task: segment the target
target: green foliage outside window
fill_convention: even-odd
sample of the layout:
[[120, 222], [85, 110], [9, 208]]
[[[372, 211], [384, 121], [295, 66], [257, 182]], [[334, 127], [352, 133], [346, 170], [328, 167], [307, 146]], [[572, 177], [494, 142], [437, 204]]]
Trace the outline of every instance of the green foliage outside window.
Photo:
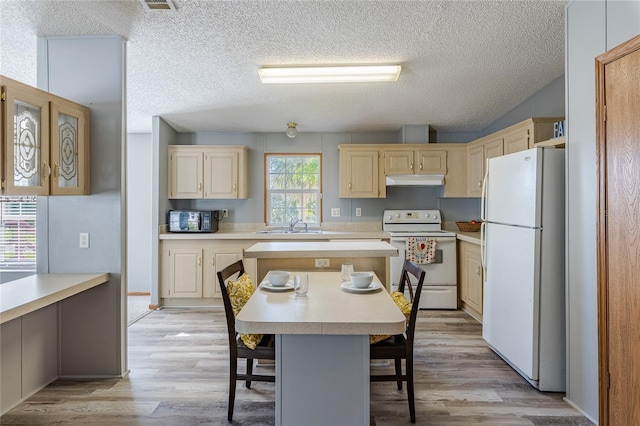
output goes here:
[[298, 219], [307, 224], [320, 225], [320, 172], [321, 166], [320, 156], [316, 154], [308, 155], [280, 155], [267, 155], [267, 176], [266, 180], [267, 188], [267, 225], [286, 225]]

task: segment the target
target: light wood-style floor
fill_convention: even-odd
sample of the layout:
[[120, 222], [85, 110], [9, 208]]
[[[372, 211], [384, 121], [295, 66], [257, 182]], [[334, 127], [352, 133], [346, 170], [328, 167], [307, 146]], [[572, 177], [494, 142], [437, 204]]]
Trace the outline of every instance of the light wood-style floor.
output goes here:
[[[124, 378], [82, 382], [58, 380], [0, 418], [0, 424], [41, 425], [226, 425], [227, 397], [227, 340], [223, 309], [218, 308], [171, 308], [152, 312], [129, 327], [129, 360], [130, 374]], [[417, 425], [592, 425], [588, 420], [562, 400], [563, 394], [537, 392], [489, 349], [481, 336], [481, 325], [462, 311], [421, 311], [418, 319], [415, 368], [416, 386]], [[275, 385], [271, 383], [255, 383], [249, 390], [239, 381], [233, 425], [271, 425], [275, 419]], [[371, 425], [410, 425], [405, 391], [398, 391], [394, 383], [371, 383]], [[257, 367], [258, 370], [267, 371], [273, 367]]]

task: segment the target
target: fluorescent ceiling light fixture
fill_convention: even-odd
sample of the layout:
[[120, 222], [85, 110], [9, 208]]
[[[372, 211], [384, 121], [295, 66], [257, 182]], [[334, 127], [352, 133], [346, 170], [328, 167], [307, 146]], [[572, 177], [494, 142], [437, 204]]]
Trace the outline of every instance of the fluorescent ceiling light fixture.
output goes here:
[[401, 70], [401, 65], [377, 65], [375, 66], [330, 66], [308, 67], [263, 67], [259, 69], [259, 75], [262, 83], [274, 84], [283, 83], [331, 83], [354, 82], [388, 82], [397, 80]]

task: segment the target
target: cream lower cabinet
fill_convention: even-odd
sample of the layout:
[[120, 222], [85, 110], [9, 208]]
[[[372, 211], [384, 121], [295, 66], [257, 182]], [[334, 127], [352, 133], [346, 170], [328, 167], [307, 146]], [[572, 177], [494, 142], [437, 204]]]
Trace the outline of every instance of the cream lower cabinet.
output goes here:
[[[195, 305], [221, 305], [221, 295], [219, 285], [217, 281], [217, 273], [232, 263], [243, 258], [243, 249], [254, 243], [248, 242], [213, 240], [206, 241], [185, 239], [183, 240], [161, 240], [161, 266], [160, 291], [161, 305], [168, 306]], [[245, 259], [245, 269], [253, 279], [257, 280], [255, 259]]]
[[210, 248], [205, 250], [205, 261], [209, 264], [204, 267], [204, 281], [202, 298], [220, 298], [222, 297], [220, 288], [217, 277], [217, 273], [238, 260], [243, 259], [243, 253], [242, 249], [236, 249]]
[[459, 276], [460, 294], [463, 309], [482, 323], [483, 301], [483, 271], [481, 259], [480, 246], [476, 244], [464, 241], [458, 241]]

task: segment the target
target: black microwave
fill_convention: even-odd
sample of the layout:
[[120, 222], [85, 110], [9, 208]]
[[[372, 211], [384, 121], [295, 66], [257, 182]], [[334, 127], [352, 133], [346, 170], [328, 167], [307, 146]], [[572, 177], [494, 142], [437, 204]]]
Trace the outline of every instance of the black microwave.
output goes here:
[[221, 211], [206, 211], [184, 210], [170, 210], [167, 214], [168, 232], [179, 232], [186, 233], [190, 232], [197, 233], [210, 233], [218, 231], [218, 222], [222, 217]]

